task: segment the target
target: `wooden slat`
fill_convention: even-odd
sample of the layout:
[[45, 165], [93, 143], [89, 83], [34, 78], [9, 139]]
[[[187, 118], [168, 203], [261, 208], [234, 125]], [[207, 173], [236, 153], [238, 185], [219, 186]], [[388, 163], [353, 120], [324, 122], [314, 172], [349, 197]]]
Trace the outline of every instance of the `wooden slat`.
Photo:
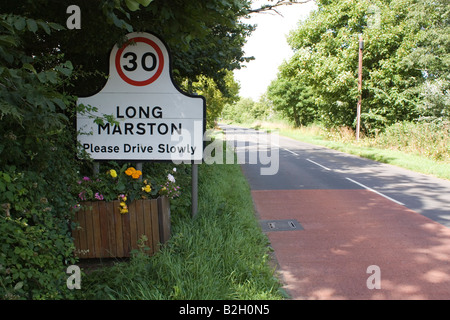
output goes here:
[[101, 245], [102, 247], [101, 238], [101, 232], [100, 223], [99, 210], [100, 202], [95, 202], [95, 206], [93, 206], [93, 211], [92, 220], [93, 224], [92, 224], [94, 231], [94, 241], [95, 253], [94, 255], [96, 258], [101, 257], [101, 249], [102, 251]]
[[115, 223], [115, 210], [119, 210], [114, 206], [114, 202], [105, 202], [107, 210], [108, 231], [109, 241], [109, 247], [108, 256], [111, 257], [116, 257], [117, 253], [116, 244]]
[[147, 241], [145, 242], [145, 246], [147, 246], [150, 250], [146, 253], [150, 254], [154, 254], [153, 242], [152, 237], [152, 230], [151, 209], [151, 201], [143, 201], [144, 221], [144, 233], [147, 237]]
[[130, 214], [121, 214], [119, 213], [121, 216], [123, 232], [123, 247], [124, 257], [128, 257], [131, 250], [131, 243], [130, 224]]
[[116, 206], [116, 210], [113, 210], [113, 214], [115, 217], [115, 234], [116, 242], [115, 240], [116, 248], [116, 257], [124, 257], [123, 238], [122, 217], [122, 215], [119, 210]]
[[89, 251], [87, 255], [90, 258], [95, 258], [95, 244], [94, 246], [95, 231], [93, 227], [93, 217], [96, 204], [95, 202], [90, 202], [89, 206], [89, 210], [87, 212], [85, 216], [86, 222], [86, 234], [87, 244]]
[[105, 202], [100, 202], [99, 205], [99, 210], [100, 230], [101, 246], [99, 251], [97, 255], [98, 255], [99, 258], [104, 258], [109, 257], [109, 242], [110, 244], [108, 229], [108, 220], [107, 203]]
[[166, 197], [160, 197], [162, 198], [158, 198], [159, 204], [158, 216], [159, 220], [158, 222], [160, 231], [160, 241], [161, 243], [165, 243], [170, 237], [170, 203], [168, 198]]
[[145, 235], [144, 226], [144, 211], [143, 200], [136, 200], [136, 205], [135, 210], [136, 214], [137, 234], [137, 242], [138, 240], [137, 246], [133, 249], [139, 249], [139, 243], [141, 239], [142, 235]]
[[137, 230], [137, 219], [135, 209], [136, 205], [134, 200], [130, 205], [129, 208], [129, 212], [127, 213], [130, 217], [130, 243], [131, 249], [133, 249], [137, 248], [137, 237], [138, 239]]
[[159, 228], [158, 223], [159, 225], [158, 208], [158, 202], [155, 198], [155, 200], [151, 202], [151, 210], [152, 230], [152, 237], [151, 235], [152, 242], [153, 252], [157, 252], [159, 249], [160, 237]]

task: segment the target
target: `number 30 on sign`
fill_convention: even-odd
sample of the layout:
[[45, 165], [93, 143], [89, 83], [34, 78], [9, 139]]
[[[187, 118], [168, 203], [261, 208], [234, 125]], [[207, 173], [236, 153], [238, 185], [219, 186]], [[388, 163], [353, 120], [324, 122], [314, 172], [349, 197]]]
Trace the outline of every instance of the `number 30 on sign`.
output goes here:
[[129, 84], [136, 86], [146, 86], [156, 81], [161, 74], [164, 66], [164, 57], [162, 51], [156, 43], [150, 39], [142, 37], [136, 37], [131, 39], [120, 48], [116, 53], [115, 62], [116, 69], [120, 77]]

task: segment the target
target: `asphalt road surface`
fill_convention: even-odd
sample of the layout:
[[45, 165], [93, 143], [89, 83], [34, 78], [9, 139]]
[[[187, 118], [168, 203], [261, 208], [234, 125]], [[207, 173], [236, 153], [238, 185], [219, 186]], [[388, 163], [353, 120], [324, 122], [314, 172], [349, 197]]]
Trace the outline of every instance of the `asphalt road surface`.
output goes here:
[[279, 136], [277, 141], [272, 141], [278, 145], [273, 147], [275, 152], [279, 152], [279, 161], [278, 172], [273, 175], [261, 175], [261, 168], [268, 168], [270, 165], [258, 163], [249, 165], [249, 151], [258, 153], [258, 148], [264, 152], [271, 149], [266, 145], [272, 143], [271, 136], [261, 131], [232, 126], [222, 125], [223, 130], [228, 133], [228, 140], [236, 147], [236, 151], [241, 158], [243, 172], [248, 180], [252, 190], [280, 190], [303, 189], [307, 190], [320, 189], [346, 189], [350, 190], [361, 189], [370, 190], [396, 203], [400, 204], [445, 226], [450, 228], [450, 181], [414, 172], [394, 166], [351, 155], [345, 153]]
[[450, 299], [450, 181], [440, 179], [287, 138], [254, 130], [223, 125], [225, 136], [231, 149], [236, 151], [238, 160], [249, 183], [257, 215], [263, 231], [267, 234], [277, 260], [278, 270], [286, 290], [292, 299]]

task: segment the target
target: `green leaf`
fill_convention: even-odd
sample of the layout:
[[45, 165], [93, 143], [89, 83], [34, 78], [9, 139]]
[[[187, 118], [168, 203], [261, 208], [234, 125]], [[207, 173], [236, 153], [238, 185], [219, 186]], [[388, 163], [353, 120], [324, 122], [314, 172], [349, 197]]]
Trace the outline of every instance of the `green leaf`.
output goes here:
[[3, 180], [8, 183], [12, 182], [11, 181], [11, 178], [9, 174], [5, 173], [3, 173]]
[[51, 32], [50, 28], [47, 23], [46, 23], [42, 21], [40, 21], [36, 22], [40, 25], [38, 26], [41, 26], [42, 30], [43, 28], [45, 32], [49, 35], [51, 34]]
[[154, 1], [152, 0], [136, 0], [138, 3], [145, 7], [147, 6], [152, 2]]
[[38, 78], [40, 82], [44, 84], [45, 83], [47, 82], [47, 77], [45, 72], [39, 72], [37, 75]]
[[64, 110], [66, 109], [66, 105], [62, 100], [58, 98], [54, 98], [53, 100], [60, 108], [60, 109]]
[[38, 30], [38, 27], [36, 21], [32, 19], [27, 19], [27, 26], [28, 30], [34, 33]]
[[139, 8], [139, 3], [134, 0], [125, 0], [125, 2], [129, 10], [134, 11], [138, 10]]
[[18, 45], [18, 41], [17, 40], [14, 36], [8, 35], [0, 35], [0, 45], [5, 46], [16, 46]]
[[28, 63], [24, 63], [23, 66], [23, 68], [34, 73], [35, 74], [37, 74], [36, 70], [35, 70], [34, 66]]
[[64, 75], [68, 77], [69, 76], [71, 75], [72, 71], [72, 69], [66, 68], [61, 65], [54, 68], [56, 69], [56, 70]]
[[18, 30], [20, 31], [24, 29], [26, 25], [26, 19], [22, 17], [17, 17], [17, 18], [14, 23], [14, 27]]
[[14, 287], [14, 291], [15, 289], [16, 291], [21, 289], [22, 288], [24, 284], [23, 281], [18, 282]]
[[51, 22], [47, 24], [49, 25], [48, 26], [53, 29], [57, 31], [65, 30], [66, 29], [65, 27], [61, 25], [56, 23]]

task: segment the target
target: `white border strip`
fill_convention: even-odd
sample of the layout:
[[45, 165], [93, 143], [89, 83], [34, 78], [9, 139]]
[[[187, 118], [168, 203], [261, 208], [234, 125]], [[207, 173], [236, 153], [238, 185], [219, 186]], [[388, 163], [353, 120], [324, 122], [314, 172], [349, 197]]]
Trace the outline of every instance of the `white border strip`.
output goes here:
[[346, 179], [362, 187], [379, 195], [383, 197], [400, 205], [405, 206], [405, 204], [387, 196], [375, 190], [360, 183], [354, 180], [347, 177], [346, 178]]
[[308, 161], [316, 165], [321, 167], [326, 170], [329, 170], [330, 172], [331, 169], [324, 166], [312, 160], [309, 159], [305, 159]]

